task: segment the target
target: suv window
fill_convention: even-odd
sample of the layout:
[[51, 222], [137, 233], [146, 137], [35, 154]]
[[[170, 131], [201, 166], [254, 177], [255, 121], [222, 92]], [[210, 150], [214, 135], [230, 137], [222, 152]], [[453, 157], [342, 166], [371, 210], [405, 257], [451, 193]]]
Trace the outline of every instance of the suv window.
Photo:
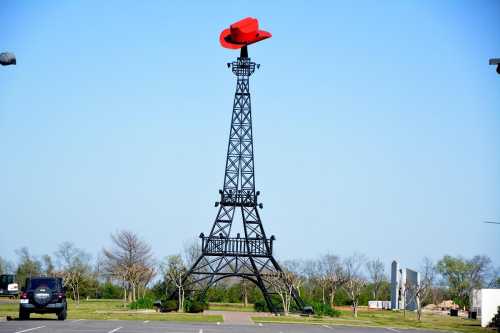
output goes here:
[[14, 283], [14, 275], [6, 274], [2, 275], [0, 275], [0, 287], [4, 288], [5, 289], [7, 288], [8, 284], [13, 283]]
[[56, 279], [46, 278], [36, 278], [30, 280], [28, 288], [31, 289], [36, 289], [40, 287], [46, 287], [52, 289], [56, 289], [58, 285], [57, 281]]

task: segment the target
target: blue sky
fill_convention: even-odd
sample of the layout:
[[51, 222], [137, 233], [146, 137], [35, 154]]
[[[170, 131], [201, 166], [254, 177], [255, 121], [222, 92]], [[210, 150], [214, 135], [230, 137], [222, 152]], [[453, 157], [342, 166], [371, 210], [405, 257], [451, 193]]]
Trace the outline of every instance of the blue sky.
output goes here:
[[232, 22], [247, 16], [258, 17], [262, 28], [273, 33], [272, 38], [250, 48], [250, 57], [262, 65], [251, 81], [256, 159], [256, 179], [264, 207], [261, 213], [267, 234], [276, 234], [278, 259], [311, 258], [328, 252], [345, 256], [357, 251], [387, 262], [398, 258], [403, 266], [418, 266], [424, 256], [488, 254], [500, 266], [500, 226], [482, 223], [483, 219], [500, 221], [500, 78], [487, 59], [500, 56], [500, 1], [275, 1], [201, 2], [171, 1], [70, 1], [66, 2], [4, 1], [0, 13], [0, 49], [16, 52], [19, 66], [0, 68], [0, 225], [0, 256], [15, 260], [15, 249], [27, 245], [35, 255], [54, 252], [59, 243], [68, 240], [95, 255], [109, 243], [109, 234], [120, 229], [132, 229], [150, 243], [157, 257], [182, 251], [183, 245], [209, 229], [217, 212], [213, 205], [222, 182], [235, 79], [225, 65], [238, 54], [218, 46], [218, 33]]

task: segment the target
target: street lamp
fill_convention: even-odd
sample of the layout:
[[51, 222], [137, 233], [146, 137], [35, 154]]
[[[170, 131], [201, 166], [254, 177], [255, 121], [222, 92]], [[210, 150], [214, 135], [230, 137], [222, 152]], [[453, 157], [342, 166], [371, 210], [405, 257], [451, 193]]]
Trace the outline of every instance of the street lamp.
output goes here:
[[14, 54], [9, 52], [2, 52], [4, 53], [0, 53], [0, 65], [5, 66], [12, 65], [16, 65], [16, 58]]
[[489, 65], [496, 65], [497, 67], [497, 69], [496, 70], [499, 75], [500, 73], [500, 58], [491, 58], [493, 59], [489, 59]]

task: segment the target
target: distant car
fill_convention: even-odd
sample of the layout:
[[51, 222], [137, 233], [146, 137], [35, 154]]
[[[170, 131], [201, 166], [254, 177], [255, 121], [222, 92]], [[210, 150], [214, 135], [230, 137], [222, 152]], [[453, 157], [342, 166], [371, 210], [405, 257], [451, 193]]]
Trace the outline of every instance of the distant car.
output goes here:
[[65, 291], [63, 284], [62, 278], [48, 277], [34, 277], [26, 279], [26, 283], [20, 296], [19, 320], [29, 319], [31, 313], [56, 313], [58, 320], [65, 320], [67, 316], [67, 305]]
[[0, 296], [6, 296], [10, 298], [14, 298], [18, 296], [19, 290], [18, 285], [15, 281], [15, 275], [11, 274], [4, 274], [0, 275]]

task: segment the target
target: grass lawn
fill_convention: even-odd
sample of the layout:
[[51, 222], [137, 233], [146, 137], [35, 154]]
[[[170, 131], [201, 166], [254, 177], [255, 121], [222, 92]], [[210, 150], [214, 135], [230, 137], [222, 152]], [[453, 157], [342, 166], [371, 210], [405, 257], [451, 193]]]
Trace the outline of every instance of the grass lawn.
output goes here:
[[[120, 300], [81, 300], [79, 305], [72, 301], [68, 301], [68, 319], [78, 319], [101, 320], [111, 319], [118, 320], [149, 320], [172, 321], [209, 322], [223, 322], [222, 316], [218, 315], [206, 315], [200, 314], [178, 313], [174, 312], [170, 313], [158, 313], [149, 311], [131, 310], [123, 306], [123, 302]], [[4, 318], [7, 316], [14, 318], [18, 318], [19, 303], [15, 302], [0, 303], [0, 318]], [[56, 318], [55, 314], [31, 314], [31, 318]]]
[[255, 312], [253, 304], [248, 304], [245, 308], [244, 304], [240, 303], [209, 303], [209, 310], [224, 311], [230, 311], [251, 312]]
[[269, 322], [306, 323], [311, 324], [345, 325], [354, 326], [379, 326], [395, 328], [417, 328], [443, 330], [458, 332], [462, 332], [493, 333], [492, 329], [481, 328], [479, 320], [472, 320], [455, 317], [424, 313], [421, 322], [417, 321], [415, 312], [406, 312], [406, 320], [401, 312], [387, 311], [376, 311], [360, 310], [357, 319], [352, 318], [352, 312], [341, 310], [342, 314], [339, 318], [334, 318], [326, 317], [322, 318], [294, 316], [282, 317], [252, 317], [253, 321], [262, 323]]

